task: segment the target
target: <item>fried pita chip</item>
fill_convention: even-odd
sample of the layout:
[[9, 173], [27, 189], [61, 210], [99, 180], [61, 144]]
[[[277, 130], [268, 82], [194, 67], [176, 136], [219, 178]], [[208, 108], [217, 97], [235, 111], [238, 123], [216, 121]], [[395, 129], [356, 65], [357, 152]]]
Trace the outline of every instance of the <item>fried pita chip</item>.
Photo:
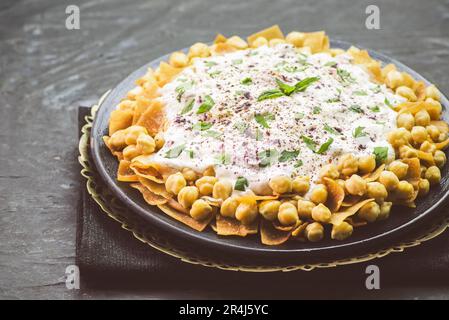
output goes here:
[[117, 174], [117, 180], [123, 182], [139, 182], [138, 177], [130, 168], [130, 163], [132, 162], [125, 160], [121, 160], [118, 167]]
[[180, 68], [174, 67], [167, 63], [163, 61], [159, 64], [159, 68], [156, 72], [156, 76], [158, 81], [158, 86], [163, 87], [166, 83], [170, 82], [173, 78], [183, 70], [183, 68]]
[[146, 109], [140, 116], [136, 123], [138, 125], [145, 127], [150, 135], [153, 136], [157, 134], [163, 128], [165, 121], [165, 113], [162, 102], [158, 100], [152, 100], [150, 104]]
[[264, 219], [261, 219], [261, 228], [260, 232], [261, 236], [261, 242], [266, 245], [279, 245], [285, 242], [289, 239], [291, 235], [291, 231], [281, 231], [276, 229], [271, 222]]
[[435, 144], [437, 150], [445, 150], [449, 144], [449, 138], [447, 138], [447, 139], [441, 142]]
[[354, 205], [360, 201], [361, 200], [361, 196], [353, 195], [346, 195], [346, 196], [341, 205], [343, 207], [349, 207]]
[[305, 38], [303, 44], [304, 47], [308, 47], [310, 48], [312, 53], [316, 53], [324, 51], [329, 49], [329, 39], [326, 35], [324, 31], [316, 31], [318, 32], [305, 33]]
[[374, 201], [374, 199], [366, 199], [348, 208], [347, 208], [343, 211], [332, 214], [331, 218], [330, 223], [334, 225], [339, 225], [346, 219], [351, 216], [352, 216], [357, 213], [357, 211], [367, 203]]
[[235, 219], [231, 218], [225, 217], [217, 213], [216, 218], [216, 231], [218, 235], [229, 236], [239, 236], [244, 237], [250, 234], [255, 234], [258, 232], [258, 228], [259, 224], [258, 219], [249, 225], [244, 224]]
[[299, 221], [294, 225], [285, 226], [280, 223], [279, 221], [275, 220], [276, 221], [272, 221], [273, 227], [278, 230], [281, 231], [291, 231], [298, 227], [301, 223], [301, 221]]
[[194, 219], [187, 214], [182, 212], [180, 212], [174, 209], [167, 203], [168, 204], [158, 205], [159, 209], [169, 216], [174, 219], [190, 227], [195, 230], [199, 231], [203, 231], [207, 226], [213, 218], [213, 215], [211, 215], [207, 219], [200, 221], [198, 221]]
[[129, 109], [125, 109], [127, 110], [113, 110], [111, 113], [109, 120], [109, 136], [110, 136], [115, 132], [119, 130], [127, 128], [132, 125], [133, 114], [133, 110]]
[[372, 172], [365, 175], [363, 177], [366, 181], [367, 182], [371, 182], [375, 181], [379, 178], [381, 174], [384, 170], [385, 168], [385, 164], [381, 164], [377, 169]]
[[130, 186], [140, 191], [144, 199], [148, 204], [153, 205], [161, 205], [167, 203], [167, 199], [164, 198], [152, 192], [140, 183], [131, 183]]
[[299, 237], [303, 236], [304, 231], [307, 226], [310, 223], [306, 222], [305, 222], [296, 227], [296, 229], [291, 232], [291, 235], [294, 237]]
[[267, 39], [267, 40], [276, 39], [284, 39], [284, 35], [282, 31], [278, 25], [274, 25], [270, 27], [262, 30], [251, 35], [247, 37], [247, 41], [250, 46], [251, 46], [254, 41], [259, 37], [263, 37]]
[[132, 163], [130, 167], [137, 176], [153, 181], [157, 183], [164, 183], [164, 180], [161, 174], [153, 167], [143, 168], [139, 167], [136, 163]]
[[340, 208], [343, 201], [345, 197], [345, 192], [342, 186], [334, 180], [331, 179], [327, 177], [323, 177], [323, 183], [326, 187], [328, 191], [329, 195], [326, 205], [332, 213], [333, 212], [337, 212]]
[[223, 54], [237, 51], [237, 49], [229, 44], [227, 43], [218, 43], [211, 46], [211, 52], [215, 55], [221, 55]]
[[138, 181], [143, 185], [150, 191], [166, 199], [172, 199], [173, 197], [166, 189], [164, 184], [157, 183], [153, 181], [139, 176]]
[[141, 96], [136, 97], [136, 107], [134, 110], [133, 118], [132, 123], [135, 124], [136, 124], [140, 117], [146, 110], [150, 105], [151, 104], [151, 100], [149, 98], [139, 95]]
[[419, 159], [424, 161], [428, 163], [430, 165], [434, 165], [434, 159], [432, 153], [428, 153], [420, 150], [415, 149], [418, 157]]
[[227, 38], [225, 36], [221, 34], [217, 34], [217, 35], [214, 40], [214, 44], [222, 43], [226, 42]]

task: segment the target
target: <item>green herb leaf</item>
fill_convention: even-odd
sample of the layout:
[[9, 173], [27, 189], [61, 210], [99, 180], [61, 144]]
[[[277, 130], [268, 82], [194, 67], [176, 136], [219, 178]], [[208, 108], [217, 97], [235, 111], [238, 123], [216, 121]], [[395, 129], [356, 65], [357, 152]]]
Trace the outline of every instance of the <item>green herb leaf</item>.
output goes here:
[[268, 125], [268, 120], [273, 120], [274, 118], [275, 117], [271, 114], [269, 113], [266, 113], [262, 114], [255, 114], [254, 117], [257, 123], [259, 123], [262, 127], [266, 128], [270, 128], [269, 123]]
[[388, 147], [375, 147], [373, 151], [373, 153], [375, 156], [376, 160], [376, 164], [379, 165], [386, 161], [386, 160], [388, 156]]
[[303, 161], [300, 159], [295, 163], [294, 168], [298, 168], [302, 166], [303, 165]]
[[316, 143], [311, 138], [303, 135], [302, 134], [301, 138], [308, 148], [314, 152], [315, 152], [317, 144], [316, 146]]
[[300, 119], [304, 118], [305, 114], [302, 112], [296, 112], [294, 116], [295, 119]]
[[363, 113], [363, 112], [362, 108], [358, 105], [353, 105], [349, 107], [349, 110], [357, 113]]
[[199, 107], [196, 113], [199, 114], [201, 114], [209, 111], [213, 107], [215, 103], [212, 98], [208, 95], [206, 95], [204, 99], [204, 101]]
[[340, 132], [339, 132], [334, 128], [328, 125], [329, 124], [324, 124], [324, 130], [334, 135], [340, 135]]
[[194, 81], [188, 81], [190, 82], [185, 82], [181, 84], [175, 88], [175, 92], [178, 92], [177, 99], [179, 103], [181, 99], [183, 94], [185, 93], [185, 91], [193, 87]]
[[367, 135], [366, 131], [365, 133], [364, 131], [365, 127], [361, 126], [357, 126], [359, 127], [356, 127], [353, 133], [353, 137], [356, 138], [362, 137]]
[[165, 154], [164, 157], [167, 158], [177, 158], [181, 154], [185, 147], [185, 144], [181, 144], [183, 145], [179, 145], [173, 148], [168, 150]]
[[340, 78], [342, 82], [349, 83], [354, 83], [355, 81], [355, 80], [349, 72], [343, 69], [339, 68], [337, 68], [337, 74]]
[[271, 165], [277, 162], [279, 153], [278, 152], [276, 149], [266, 149], [268, 150], [261, 151], [258, 155], [261, 160], [259, 163], [259, 166], [262, 167], [266, 167]]
[[320, 114], [322, 110], [321, 108], [316, 106], [316, 107], [313, 108], [313, 114]]
[[333, 142], [334, 141], [333, 138], [329, 138], [324, 144], [322, 144], [318, 150], [318, 151], [315, 152], [318, 154], [322, 154], [326, 153], [330, 146]]
[[387, 98], [386, 97], [384, 101], [385, 105], [386, 105], [391, 108], [393, 108], [393, 106]]
[[192, 126], [192, 129], [195, 130], [204, 131], [210, 129], [213, 125], [213, 124], [201, 121]]
[[205, 137], [209, 137], [218, 138], [224, 133], [222, 133], [218, 131], [212, 130], [208, 130], [201, 133], [201, 135]]
[[367, 95], [366, 91], [360, 90], [358, 91], [354, 91], [353, 94], [359, 96], [365, 96]]
[[381, 91], [381, 87], [380, 85], [376, 85], [374, 88], [370, 88], [370, 90], [374, 93], [380, 93]]
[[284, 96], [284, 94], [281, 90], [277, 89], [271, 89], [273, 90], [269, 90], [262, 92], [262, 94], [258, 96], [258, 101], [262, 101], [262, 100], [278, 98], [279, 97]]
[[217, 75], [221, 73], [221, 71], [214, 71], [209, 73], [208, 73], [211, 78], [215, 78]]
[[232, 64], [234, 65], [238, 65], [243, 63], [243, 60], [241, 59], [235, 59], [237, 60], [232, 60]]
[[338, 97], [334, 98], [332, 98], [327, 100], [326, 102], [329, 103], [333, 103], [340, 102], [340, 98]]
[[240, 191], [245, 191], [249, 184], [247, 179], [241, 176], [239, 176], [236, 181], [235, 184], [234, 189]]
[[276, 79], [276, 82], [279, 88], [285, 95], [289, 96], [295, 89], [295, 87], [287, 84], [278, 79]]
[[190, 159], [193, 159], [194, 157], [194, 151], [192, 150], [186, 150], [184, 151], [188, 153], [186, 154], [188, 154]]
[[380, 110], [379, 106], [374, 106], [370, 108], [370, 110], [377, 113], [378, 112], [380, 112]]
[[248, 77], [246, 79], [245, 77], [242, 81], [241, 79], [241, 84], [245, 85], [249, 85], [252, 84], [252, 79]]
[[317, 77], [309, 77], [302, 80], [295, 84], [295, 91], [293, 92], [300, 92], [305, 91], [305, 89], [313, 83], [319, 80], [321, 78]]
[[181, 115], [183, 115], [189, 112], [193, 109], [194, 103], [194, 99], [191, 99], [185, 106], [181, 111]]
[[279, 162], [285, 162], [290, 160], [293, 159], [297, 158], [300, 152], [299, 150], [294, 150], [290, 151], [286, 150], [283, 150], [279, 158]]
[[248, 128], [248, 124], [244, 122], [239, 122], [234, 124], [234, 128], [238, 130], [240, 134], [243, 134], [246, 130]]
[[214, 158], [215, 162], [215, 164], [220, 165], [226, 165], [230, 164], [230, 155], [224, 153], [219, 155]]
[[330, 61], [325, 64], [324, 65], [324, 66], [329, 67], [335, 67], [337, 64], [338, 63], [334, 61]]
[[262, 131], [258, 128], [256, 128], [256, 130], [255, 137], [256, 141], [262, 141], [263, 139], [263, 135]]
[[211, 67], [217, 65], [217, 63], [213, 61], [205, 61], [205, 65], [208, 67]]

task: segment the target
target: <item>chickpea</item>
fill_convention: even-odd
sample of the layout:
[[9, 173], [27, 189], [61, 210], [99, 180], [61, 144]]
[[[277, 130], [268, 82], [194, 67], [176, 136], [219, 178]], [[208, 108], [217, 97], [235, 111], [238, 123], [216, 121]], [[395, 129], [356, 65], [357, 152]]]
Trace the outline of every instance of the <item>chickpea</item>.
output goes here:
[[437, 141], [440, 142], [441, 142], [447, 139], [448, 135], [448, 133], [442, 132], [438, 137]]
[[396, 195], [398, 199], [407, 200], [412, 198], [414, 194], [414, 190], [413, 185], [408, 182], [404, 180], [398, 183], [396, 191]]
[[396, 88], [396, 94], [397, 94], [403, 97], [412, 102], [415, 102], [417, 99], [415, 92], [410, 88], [406, 86], [398, 86], [400, 87]]
[[425, 177], [425, 174], [427, 170], [427, 167], [423, 165], [421, 165], [420, 170], [420, 177], [423, 178]]
[[436, 150], [434, 154], [434, 159], [435, 163], [438, 168], [442, 168], [445, 164], [447, 159], [446, 156], [446, 155], [443, 151], [439, 150]]
[[398, 178], [393, 172], [389, 171], [382, 171], [379, 177], [379, 182], [384, 185], [388, 192], [389, 191], [395, 190], [399, 183], [399, 179]]
[[438, 184], [440, 182], [441, 178], [441, 174], [440, 169], [436, 166], [431, 166], [426, 170], [425, 177], [430, 183], [432, 185]]
[[216, 177], [210, 176], [203, 176], [195, 182], [195, 184], [198, 188], [201, 195], [203, 195], [207, 196], [212, 194], [214, 185], [217, 181], [218, 180]]
[[367, 184], [367, 197], [370, 198], [374, 198], [376, 201], [381, 202], [388, 196], [388, 193], [384, 185], [379, 182], [370, 182], [368, 183]]
[[383, 202], [380, 206], [380, 212], [378, 217], [377, 220], [384, 220], [388, 218], [390, 214], [392, 206], [392, 202]]
[[269, 46], [272, 47], [277, 46], [275, 45], [281, 44], [287, 42], [283, 39], [270, 39], [269, 42]]
[[298, 214], [301, 219], [311, 219], [312, 217], [312, 210], [315, 206], [315, 204], [313, 202], [305, 200], [298, 200], [297, 206], [298, 212]]
[[329, 178], [334, 179], [334, 180], [338, 178], [340, 174], [339, 173], [337, 166], [333, 164], [327, 164], [322, 167], [319, 173], [320, 178], [328, 177]]
[[240, 203], [237, 207], [235, 214], [236, 219], [244, 224], [249, 224], [253, 222], [257, 217], [258, 213], [257, 204], [244, 203]]
[[308, 177], [297, 177], [293, 180], [292, 185], [292, 191], [301, 195], [303, 195], [307, 193], [310, 187], [310, 178]]
[[202, 199], [198, 199], [193, 203], [189, 213], [192, 218], [199, 221], [208, 218], [212, 212], [212, 208], [206, 201]]
[[334, 225], [332, 228], [331, 234], [331, 238], [335, 240], [344, 240], [351, 236], [353, 232], [353, 226], [347, 222], [343, 221], [342, 223], [338, 225]]
[[327, 223], [330, 221], [331, 217], [331, 212], [326, 206], [321, 203], [312, 209], [312, 218], [316, 221], [320, 222]]
[[336, 181], [340, 186], [341, 187], [342, 187], [344, 191], [345, 187], [345, 180], [341, 179], [337, 179]]
[[212, 194], [213, 198], [218, 199], [224, 200], [231, 196], [232, 190], [233, 188], [231, 183], [227, 181], [219, 181], [214, 184]]
[[407, 175], [409, 165], [398, 160], [394, 160], [396, 161], [391, 162], [388, 167], [388, 170], [395, 174], [399, 179], [404, 179]]
[[203, 173], [203, 176], [215, 176], [216, 172], [215, 174], [215, 170], [213, 166], [208, 167]]
[[338, 170], [345, 176], [350, 176], [353, 174], [357, 173], [358, 169], [358, 160], [351, 154], [344, 154], [340, 159], [338, 163]]
[[248, 46], [247, 42], [238, 36], [232, 36], [226, 40], [226, 43], [237, 49], [242, 50], [247, 48]]
[[257, 48], [265, 45], [266, 47], [268, 44], [268, 40], [264, 37], [259, 37], [255, 39], [252, 43], [252, 47]]
[[407, 129], [409, 131], [412, 129], [415, 124], [415, 120], [414, 116], [410, 113], [399, 113], [397, 117], [397, 126], [400, 127]]
[[370, 223], [376, 221], [378, 217], [380, 214], [380, 205], [375, 202], [368, 202], [358, 211], [357, 216], [362, 219]]
[[430, 125], [426, 127], [426, 130], [428, 134], [433, 141], [437, 141], [440, 135], [440, 130], [434, 125]]
[[404, 81], [403, 76], [399, 71], [395, 70], [391, 70], [386, 76], [386, 77], [385, 81], [388, 86], [393, 89], [399, 87], [403, 82]]
[[112, 149], [117, 150], [121, 150], [126, 147], [125, 136], [126, 138], [126, 131], [122, 129], [123, 130], [119, 130], [113, 133], [109, 139], [108, 143]]
[[144, 127], [136, 125], [134, 125], [126, 129], [126, 134], [125, 141], [127, 145], [132, 145], [136, 144], [137, 140], [137, 139], [142, 133], [144, 134], [148, 134], [147, 130]]
[[429, 104], [434, 108], [428, 110], [428, 112], [432, 120], [439, 120], [441, 116], [442, 108], [442, 106], [440, 102], [432, 98], [428, 98], [424, 101]]
[[123, 155], [124, 159], [129, 161], [136, 157], [140, 155], [140, 153], [136, 146], [134, 145], [130, 145], [123, 149]]
[[354, 174], [349, 179], [345, 181], [345, 188], [348, 193], [352, 195], [356, 195], [361, 196], [365, 194], [367, 189], [367, 183], [363, 178], [358, 175]]
[[417, 157], [417, 151], [413, 148], [410, 147], [406, 145], [402, 145], [399, 149], [399, 157], [402, 159], [414, 158]]
[[418, 186], [418, 196], [422, 197], [423, 196], [427, 195], [430, 190], [430, 184], [429, 180], [425, 179], [420, 179]]
[[223, 202], [220, 208], [220, 214], [226, 217], [235, 218], [235, 216], [236, 210], [239, 204], [239, 203], [236, 197], [230, 197], [223, 201]]
[[279, 221], [282, 225], [287, 226], [296, 225], [299, 220], [298, 214], [296, 206], [289, 202], [285, 202], [280, 205], [278, 213], [278, 217], [277, 215]]
[[420, 150], [424, 152], [431, 153], [433, 154], [436, 150], [436, 146], [432, 143], [428, 141], [425, 141], [421, 144], [420, 149]]
[[278, 217], [279, 207], [281, 206], [281, 202], [277, 200], [263, 200], [259, 205], [259, 212], [266, 220], [273, 221]]
[[154, 137], [155, 144], [157, 149], [159, 150], [160, 149], [164, 146], [165, 142], [165, 140], [162, 133], [157, 133]]
[[179, 191], [178, 196], [177, 198], [179, 203], [185, 208], [190, 208], [194, 202], [198, 199], [199, 195], [199, 192], [197, 188], [193, 186], [186, 186]]
[[290, 32], [286, 37], [286, 42], [291, 44], [295, 46], [296, 47], [301, 47], [303, 44], [305, 38], [305, 34], [300, 32], [294, 31], [292, 32]]
[[312, 242], [317, 242], [323, 239], [324, 235], [324, 227], [318, 222], [314, 222], [308, 225], [307, 225], [304, 231], [304, 234], [307, 239]]
[[186, 181], [182, 173], [178, 172], [177, 173], [170, 175], [165, 182], [165, 186], [167, 191], [173, 194], [177, 195], [180, 191], [180, 190], [186, 186]]
[[140, 134], [138, 138], [137, 139], [136, 146], [140, 153], [146, 155], [152, 154], [155, 150], [155, 143], [153, 138], [149, 135], [144, 134]]
[[189, 58], [198, 57], [202, 57], [202, 58], [210, 56], [210, 49], [207, 44], [201, 43], [198, 42], [191, 46], [188, 53]]
[[288, 193], [292, 191], [292, 182], [290, 177], [283, 175], [282, 175], [271, 178], [269, 182], [269, 186], [273, 191], [274, 193], [279, 194]]
[[172, 53], [169, 59], [169, 64], [172, 66], [177, 68], [181, 68], [187, 66], [189, 62], [189, 60], [186, 54], [178, 51], [179, 52], [176, 52]]
[[368, 155], [364, 156], [361, 156], [359, 159], [358, 164], [358, 168], [360, 172], [364, 174], [372, 172], [375, 169], [376, 165], [375, 156], [373, 155]]
[[416, 126], [412, 128], [411, 133], [412, 140], [417, 144], [420, 144], [428, 139], [428, 134], [426, 128], [421, 126]]
[[437, 101], [440, 100], [440, 94], [439, 90], [434, 86], [436, 85], [431, 85], [425, 88], [425, 94], [427, 98], [431, 98]]
[[187, 168], [183, 168], [181, 172], [186, 180], [187, 181], [192, 182], [190, 181], [195, 181], [197, 178], [197, 174], [193, 169], [189, 168], [185, 167]]
[[429, 125], [431, 120], [429, 113], [425, 110], [419, 110], [415, 115], [415, 121], [416, 125], [423, 126], [425, 126], [424, 127]]
[[315, 203], [317, 203], [315, 204], [327, 202], [326, 201], [328, 197], [328, 192], [325, 186], [321, 184], [319, 184], [313, 189], [312, 190], [310, 196], [310, 200]]
[[394, 148], [398, 148], [403, 145], [407, 145], [409, 142], [411, 138], [411, 133], [404, 128], [398, 128], [388, 133], [387, 138], [389, 142]]

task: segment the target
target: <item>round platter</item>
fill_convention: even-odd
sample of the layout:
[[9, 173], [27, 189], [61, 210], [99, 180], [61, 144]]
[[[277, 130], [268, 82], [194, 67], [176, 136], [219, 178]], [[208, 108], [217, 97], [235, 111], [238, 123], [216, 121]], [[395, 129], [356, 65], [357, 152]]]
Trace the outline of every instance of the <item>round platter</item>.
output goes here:
[[[163, 56], [143, 66], [134, 72], [121, 82], [102, 100], [96, 113], [90, 134], [89, 142], [92, 160], [99, 175], [112, 195], [129, 209], [128, 215], [138, 215], [140, 223], [145, 224], [157, 231], [158, 235], [170, 239], [175, 243], [181, 243], [202, 252], [213, 252], [215, 256], [227, 257], [232, 260], [249, 259], [263, 265], [288, 265], [292, 263], [312, 263], [335, 260], [359, 254], [367, 253], [377, 248], [382, 248], [396, 241], [409, 239], [411, 233], [424, 226], [431, 220], [440, 217], [444, 210], [439, 210], [449, 194], [448, 166], [443, 167], [441, 185], [433, 188], [426, 197], [418, 201], [417, 207], [413, 209], [395, 206], [389, 219], [361, 228], [357, 228], [351, 238], [341, 242], [326, 239], [318, 243], [291, 241], [279, 246], [272, 247], [261, 244], [258, 235], [243, 238], [217, 236], [213, 231], [208, 229], [200, 233], [176, 221], [164, 214], [156, 207], [148, 205], [143, 199], [138, 191], [133, 189], [126, 184], [116, 180], [116, 173], [118, 164], [116, 158], [112, 156], [104, 144], [102, 138], [107, 132], [109, 115], [128, 91], [134, 87], [135, 80], [144, 75], [148, 67], [156, 68], [160, 61], [167, 60], [169, 56]], [[415, 79], [430, 83], [425, 78], [401, 63], [382, 54], [368, 50], [371, 57], [386, 63], [394, 63], [399, 70], [409, 72]], [[449, 116], [448, 108], [449, 102], [444, 95], [441, 100], [443, 107], [443, 119], [449, 121]], [[351, 45], [341, 41], [331, 41], [331, 47], [346, 49]]]

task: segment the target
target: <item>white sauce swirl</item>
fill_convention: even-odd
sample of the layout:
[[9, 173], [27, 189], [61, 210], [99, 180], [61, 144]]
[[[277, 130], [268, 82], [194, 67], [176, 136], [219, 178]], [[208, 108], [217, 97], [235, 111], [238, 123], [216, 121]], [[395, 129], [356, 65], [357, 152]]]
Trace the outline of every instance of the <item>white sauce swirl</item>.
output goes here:
[[[384, 86], [371, 82], [369, 73], [361, 66], [352, 64], [350, 55], [345, 54], [334, 57], [326, 53], [305, 55], [289, 45], [281, 44], [274, 47], [262, 47], [206, 58], [196, 59], [193, 65], [183, 70], [176, 78], [161, 89], [161, 100], [164, 104], [169, 125], [164, 137], [166, 142], [163, 148], [152, 156], [153, 161], [177, 168], [188, 167], [200, 172], [211, 166], [215, 166], [216, 176], [221, 179], [229, 179], [233, 184], [240, 175], [248, 180], [250, 189], [261, 193], [270, 178], [277, 175], [308, 176], [314, 181], [323, 165], [335, 161], [341, 154], [352, 153], [357, 156], [371, 154], [375, 147], [388, 146], [390, 158], [394, 152], [386, 140], [386, 133], [396, 128], [396, 114], [388, 105], [406, 101]], [[258, 102], [258, 97], [265, 91], [278, 88], [276, 78], [292, 86], [307, 77], [319, 77], [318, 81], [311, 84], [305, 91]], [[312, 139], [316, 144], [316, 150], [332, 137], [332, 142], [325, 154], [317, 154], [308, 147], [302, 136]], [[213, 99], [213, 106], [208, 112], [196, 114], [207, 96]], [[265, 127], [255, 119], [255, 115], [262, 115], [269, 127]], [[171, 157], [167, 158], [167, 152], [176, 147], [183, 152], [172, 152]], [[182, 113], [193, 98], [192, 110]], [[271, 162], [267, 165], [266, 150], [270, 150]], [[354, 138], [356, 130], [359, 134]]]

